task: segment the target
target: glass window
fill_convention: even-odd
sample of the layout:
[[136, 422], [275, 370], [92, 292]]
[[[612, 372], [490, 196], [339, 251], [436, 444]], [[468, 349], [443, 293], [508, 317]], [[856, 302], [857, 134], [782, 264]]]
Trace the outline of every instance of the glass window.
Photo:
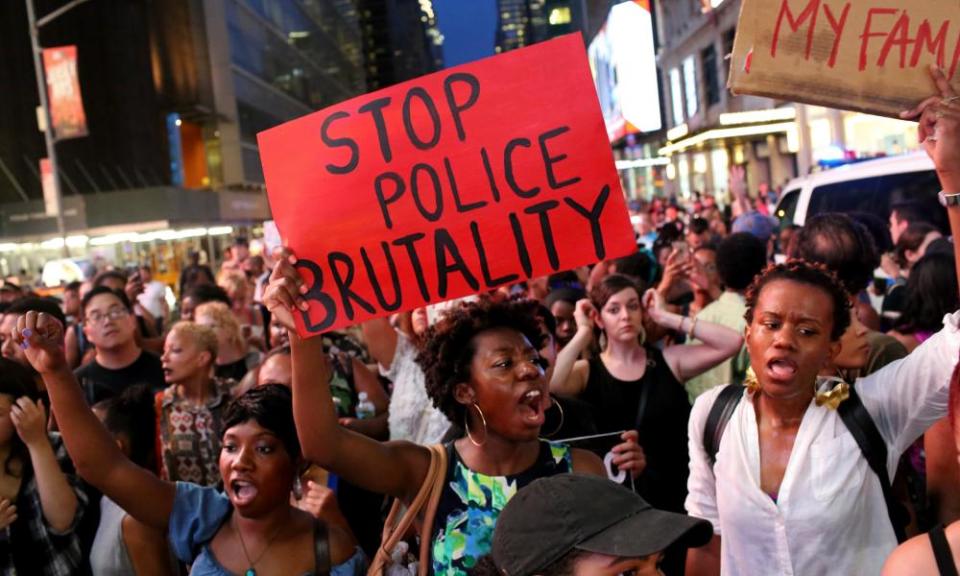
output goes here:
[[720, 102], [721, 98], [721, 87], [720, 83], [716, 50], [712, 44], [701, 52], [706, 97], [708, 106], [714, 105]]
[[907, 201], [918, 201], [928, 207], [927, 211], [933, 223], [943, 231], [949, 230], [944, 210], [940, 206], [937, 196], [940, 189], [939, 181], [934, 170], [894, 174], [844, 182], [818, 187], [813, 190], [806, 217], [807, 221], [814, 215], [825, 212], [865, 212], [873, 214], [887, 222], [892, 204]]
[[669, 71], [670, 80], [672, 104], [673, 122], [674, 126], [678, 126], [684, 123], [683, 103], [683, 99], [681, 83], [680, 70], [675, 67]]
[[699, 106], [697, 84], [696, 69], [696, 65], [694, 56], [690, 56], [683, 61], [683, 73], [684, 81], [687, 118], [691, 118], [697, 114]]
[[793, 224], [796, 208], [801, 190], [797, 189], [785, 193], [783, 197], [780, 201], [775, 214], [780, 220], [780, 224], [781, 228]]

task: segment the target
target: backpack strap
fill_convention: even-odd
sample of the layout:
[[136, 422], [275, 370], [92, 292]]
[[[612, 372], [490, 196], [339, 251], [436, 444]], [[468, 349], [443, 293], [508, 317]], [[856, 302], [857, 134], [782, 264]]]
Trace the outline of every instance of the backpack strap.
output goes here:
[[838, 406], [838, 414], [856, 441], [870, 467], [879, 479], [890, 519], [898, 542], [903, 543], [906, 538], [904, 528], [906, 524], [905, 511], [894, 495], [887, 469], [887, 458], [888, 454], [886, 444], [869, 413], [864, 406], [855, 388], [852, 384], [849, 388], [849, 397]]
[[719, 450], [721, 440], [727, 424], [737, 406], [742, 398], [744, 389], [744, 385], [729, 384], [718, 395], [713, 404], [708, 415], [704, 429], [703, 445], [712, 468], [715, 463], [716, 457]]
[[943, 524], [940, 524], [929, 531], [929, 537], [934, 556], [940, 576], [958, 576], [958, 573], [948, 539], [946, 537]]
[[328, 527], [324, 521], [315, 518], [313, 525], [315, 567], [314, 574], [317, 576], [329, 576], [331, 569], [330, 545]]

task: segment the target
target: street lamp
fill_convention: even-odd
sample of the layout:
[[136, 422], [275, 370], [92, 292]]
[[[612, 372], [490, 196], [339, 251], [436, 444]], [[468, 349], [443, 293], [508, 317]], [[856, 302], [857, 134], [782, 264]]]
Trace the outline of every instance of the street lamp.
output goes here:
[[65, 258], [69, 257], [69, 251], [66, 241], [66, 233], [59, 176], [58, 171], [52, 120], [48, 103], [45, 71], [41, 60], [42, 52], [39, 41], [39, 29], [75, 7], [90, 0], [74, 0], [37, 20], [35, 14], [33, 0], [26, 0], [26, 5], [35, 71], [40, 102], [45, 122], [44, 132], [47, 155], [52, 175], [52, 180], [56, 201], [56, 216], [58, 235], [63, 241], [63, 254]]

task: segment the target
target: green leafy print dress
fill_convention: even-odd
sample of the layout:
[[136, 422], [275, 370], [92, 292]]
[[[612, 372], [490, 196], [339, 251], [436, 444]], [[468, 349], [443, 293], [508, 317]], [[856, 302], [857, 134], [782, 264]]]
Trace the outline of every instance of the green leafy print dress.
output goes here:
[[520, 474], [509, 476], [488, 476], [470, 470], [462, 461], [452, 443], [446, 445], [449, 458], [447, 477], [435, 518], [432, 551], [432, 573], [438, 576], [466, 576], [482, 557], [490, 553], [495, 524], [506, 503], [522, 488], [537, 479], [564, 473], [569, 473], [573, 470], [570, 447], [541, 440], [539, 457], [532, 467]]

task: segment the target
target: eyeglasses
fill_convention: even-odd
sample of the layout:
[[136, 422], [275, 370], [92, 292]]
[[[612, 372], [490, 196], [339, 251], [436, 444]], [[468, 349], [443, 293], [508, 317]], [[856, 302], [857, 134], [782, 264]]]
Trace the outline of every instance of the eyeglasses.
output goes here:
[[129, 315], [129, 311], [124, 308], [117, 307], [109, 309], [104, 315], [98, 312], [94, 312], [86, 316], [85, 322], [89, 324], [100, 324], [106, 319], [113, 321], [121, 319]]

